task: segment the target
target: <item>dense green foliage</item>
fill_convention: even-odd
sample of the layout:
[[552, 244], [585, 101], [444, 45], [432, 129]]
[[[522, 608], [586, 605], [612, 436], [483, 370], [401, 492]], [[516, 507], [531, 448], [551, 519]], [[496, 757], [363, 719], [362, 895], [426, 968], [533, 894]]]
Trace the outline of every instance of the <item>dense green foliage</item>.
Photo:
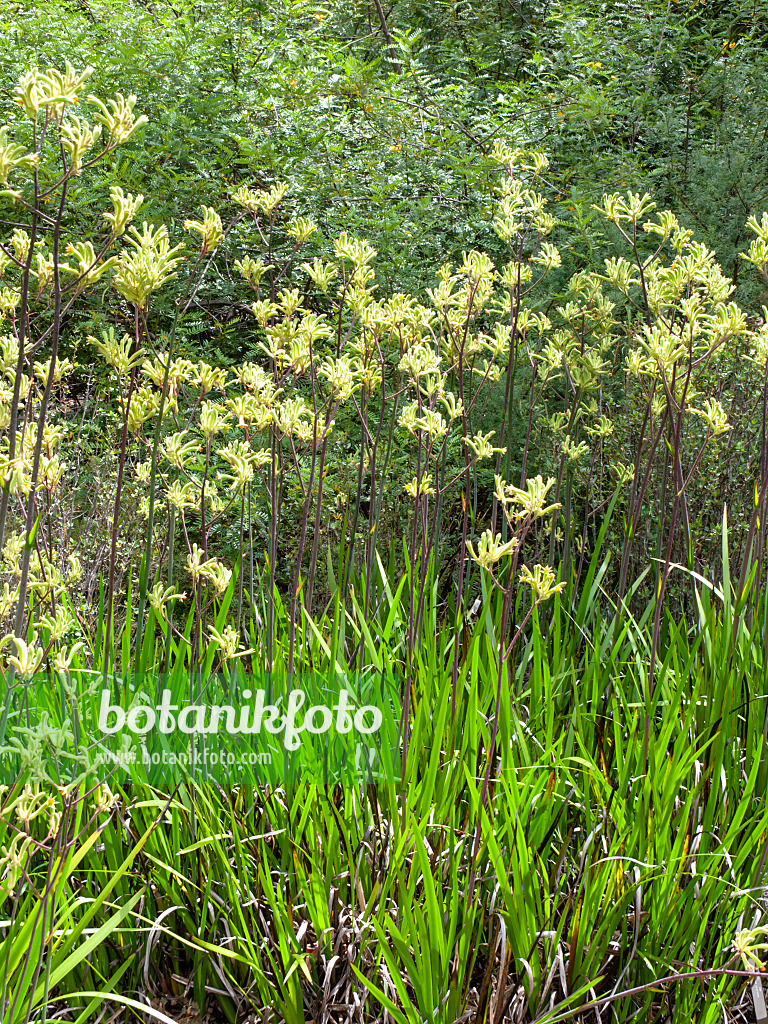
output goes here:
[[727, 2], [352, 2], [163, 0], [0, 2], [0, 385], [0, 605], [3, 700], [0, 744], [8, 742], [8, 692], [41, 671], [66, 695], [102, 678], [127, 687], [130, 672], [174, 667], [195, 679], [238, 662], [249, 671], [379, 673], [404, 679], [402, 782], [396, 787], [179, 788], [172, 795], [109, 784], [92, 764], [65, 787], [36, 775], [41, 746], [74, 743], [74, 733], [24, 732], [13, 750], [32, 785], [4, 791], [0, 824], [0, 1019], [7, 1022], [124, 1018], [424, 1023], [759, 1020], [766, 856], [768, 568], [768, 3]]

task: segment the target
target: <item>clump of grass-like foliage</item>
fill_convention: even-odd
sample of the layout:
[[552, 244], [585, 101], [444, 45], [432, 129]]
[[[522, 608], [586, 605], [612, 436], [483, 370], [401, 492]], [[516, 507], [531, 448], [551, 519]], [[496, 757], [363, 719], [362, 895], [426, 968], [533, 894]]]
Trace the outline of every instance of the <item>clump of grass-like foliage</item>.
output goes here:
[[[41, 672], [73, 694], [91, 680], [165, 669], [197, 676], [238, 661], [252, 672], [379, 672], [403, 677], [402, 783], [396, 787], [178, 788], [170, 795], [115, 786], [88, 767], [67, 786], [42, 777], [37, 754], [57, 737], [30, 730], [19, 782], [3, 794], [0, 1017], [15, 1024], [65, 1014], [79, 1023], [116, 1008], [166, 1021], [193, 1002], [228, 1019], [398, 1021], [718, 1020], [748, 994], [758, 1005], [763, 885], [768, 836], [766, 730], [766, 329], [739, 309], [712, 253], [646, 195], [606, 196], [601, 209], [622, 247], [600, 273], [577, 273], [557, 306], [546, 293], [546, 275], [561, 263], [545, 196], [547, 157], [501, 144], [494, 226], [509, 255], [500, 268], [482, 251], [440, 268], [428, 295], [378, 294], [372, 246], [345, 233], [310, 259], [317, 227], [306, 217], [282, 218], [286, 186], [236, 189], [228, 217], [207, 206], [184, 226], [197, 240], [189, 258], [164, 225], [131, 226], [144, 199], [111, 187], [111, 208], [89, 232], [67, 210], [78, 180], [141, 127], [133, 96], [85, 97], [87, 74], [67, 68], [25, 74], [15, 92], [25, 121], [0, 132], [0, 185], [14, 222], [2, 240], [0, 440], [4, 730], [11, 691]], [[733, 428], [713, 381], [747, 351], [754, 362], [763, 419], [760, 462], [733, 580], [726, 514], [717, 580], [695, 568], [688, 494], [712, 451]], [[70, 312], [112, 281], [126, 333], [108, 322], [84, 343], [100, 355], [116, 442], [100, 453], [107, 493], [85, 502], [76, 464], [89, 403], [70, 416], [65, 390], [77, 367], [62, 354]], [[259, 355], [232, 369], [179, 353], [177, 328], [219, 252], [235, 238], [253, 249], [234, 263], [259, 333]], [[324, 487], [338, 434], [351, 452], [353, 486], [340, 504]], [[177, 281], [176, 318], [167, 332], [154, 329], [152, 296]], [[750, 218], [749, 262], [766, 275], [768, 216]], [[637, 537], [651, 502], [660, 511], [650, 533], [657, 560], [638, 573]], [[504, 394], [501, 422], [485, 431], [484, 407], [496, 385]], [[690, 611], [673, 614], [666, 597], [675, 572]], [[512, 413], [522, 404], [527, 432], [515, 437]], [[622, 544], [615, 572], [607, 531]]]

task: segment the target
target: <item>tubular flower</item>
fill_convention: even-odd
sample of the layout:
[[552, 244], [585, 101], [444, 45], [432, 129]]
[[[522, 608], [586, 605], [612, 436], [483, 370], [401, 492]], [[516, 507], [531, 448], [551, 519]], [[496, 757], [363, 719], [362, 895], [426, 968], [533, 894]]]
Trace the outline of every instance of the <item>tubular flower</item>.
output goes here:
[[743, 929], [737, 932], [731, 945], [735, 953], [740, 956], [743, 965], [746, 970], [762, 970], [764, 966], [763, 960], [756, 954], [768, 950], [768, 943], [757, 940], [764, 939], [768, 933], [768, 926], [763, 925], [752, 929]]
[[255, 318], [262, 327], [266, 327], [269, 320], [277, 314], [278, 308], [275, 304], [268, 300], [258, 300], [252, 304], [251, 308]]
[[232, 625], [228, 625], [222, 633], [217, 630], [213, 627], [209, 628], [209, 638], [220, 646], [223, 659], [228, 660], [245, 656], [254, 652], [253, 648], [238, 650], [239, 644], [239, 638], [236, 631]]
[[62, 146], [70, 155], [72, 168], [78, 176], [81, 172], [83, 157], [95, 144], [101, 136], [102, 126], [91, 126], [85, 120], [81, 120], [77, 115], [72, 114], [69, 120], [60, 126], [60, 135]]
[[287, 230], [287, 234], [295, 239], [298, 245], [306, 243], [311, 236], [317, 231], [317, 226], [310, 218], [299, 217], [290, 224]]
[[78, 102], [80, 93], [86, 82], [94, 72], [94, 67], [88, 66], [79, 74], [67, 60], [64, 73], [52, 68], [43, 73], [33, 71], [22, 79], [15, 91], [29, 117], [34, 118], [40, 107], [44, 107], [58, 119], [62, 116], [65, 107]]
[[202, 403], [199, 421], [199, 429], [207, 439], [220, 432], [229, 428], [229, 423], [227, 418], [224, 414], [225, 410], [216, 403], [206, 401]]
[[150, 295], [175, 275], [175, 269], [184, 257], [176, 255], [183, 246], [183, 242], [170, 248], [167, 228], [163, 225], [154, 230], [144, 221], [141, 234], [135, 227], [129, 229], [128, 240], [133, 250], [123, 252], [118, 261], [113, 283], [126, 300], [142, 308], [146, 305]]
[[53, 491], [57, 488], [66, 469], [66, 464], [61, 462], [59, 456], [55, 455], [50, 458], [41, 454], [40, 471], [40, 481], [49, 491]]
[[198, 506], [198, 490], [192, 482], [188, 481], [183, 484], [177, 480], [171, 484], [166, 495], [168, 503], [181, 513], [186, 509], [196, 509]]
[[25, 544], [25, 534], [22, 532], [8, 535], [2, 551], [3, 559], [5, 565], [17, 573], [20, 571], [19, 560]]
[[497, 448], [493, 447], [490, 439], [496, 431], [491, 431], [486, 434], [479, 433], [471, 438], [467, 438], [467, 444], [475, 453], [477, 459], [482, 460], [490, 458], [497, 453], [505, 454], [506, 448]]
[[217, 451], [220, 458], [231, 466], [234, 471], [232, 489], [239, 488], [252, 479], [254, 467], [263, 465], [271, 459], [271, 455], [266, 449], [256, 452], [252, 451], [246, 442], [233, 442]]
[[231, 455], [228, 461], [232, 468], [233, 472], [225, 477], [231, 481], [231, 490], [240, 490], [253, 479], [253, 467], [250, 461], [245, 457], [238, 455]]
[[255, 261], [250, 256], [246, 256], [241, 260], [235, 260], [234, 265], [245, 281], [247, 281], [252, 287], [257, 289], [265, 272], [273, 268], [272, 265], [265, 265], [261, 258]]
[[182, 599], [187, 595], [183, 592], [181, 593], [175, 592], [173, 587], [169, 587], [164, 589], [162, 583], [158, 582], [149, 594], [149, 601], [151, 606], [159, 616], [165, 617], [165, 608], [168, 602], [177, 599]]
[[727, 414], [718, 400], [709, 398], [705, 402], [705, 407], [703, 410], [693, 409], [689, 410], [696, 415], [702, 417], [713, 434], [717, 436], [732, 429], [731, 425], [728, 422]]
[[578, 445], [571, 439], [570, 435], [566, 435], [561, 445], [561, 450], [566, 457], [571, 461], [576, 462], [586, 454], [588, 453], [589, 449], [588, 445], [584, 442], [580, 442]]
[[199, 443], [194, 440], [185, 441], [186, 436], [184, 432], [176, 432], [165, 437], [163, 441], [163, 445], [165, 457], [169, 463], [178, 469], [184, 469], [188, 459], [200, 450]]
[[[53, 382], [56, 383], [60, 382], [62, 378], [72, 372], [74, 368], [72, 363], [69, 359], [65, 358], [56, 360], [53, 371]], [[50, 371], [50, 367], [51, 359], [44, 363], [39, 361], [34, 362], [33, 367], [36, 375], [44, 386], [47, 382]]]
[[[173, 359], [168, 369], [168, 392], [172, 395], [176, 394], [182, 382], [193, 382], [196, 377], [196, 368], [190, 361], [183, 359]], [[155, 384], [158, 389], [163, 389], [169, 356], [167, 352], [161, 352], [151, 361], [146, 359], [142, 364], [142, 373]]]
[[112, 149], [128, 140], [137, 130], [149, 121], [145, 114], [135, 119], [133, 112], [137, 98], [134, 94], [127, 97], [120, 93], [116, 93], [115, 98], [108, 100], [106, 104], [96, 96], [88, 95], [88, 102], [98, 108], [99, 113], [95, 114], [95, 120], [99, 121], [108, 131], [111, 138], [107, 148]]
[[414, 477], [413, 480], [406, 484], [404, 488], [407, 493], [415, 499], [417, 496], [426, 495], [434, 495], [435, 491], [432, 485], [432, 474], [426, 473], [420, 478]]
[[255, 396], [246, 392], [243, 394], [230, 399], [226, 403], [227, 407], [237, 419], [237, 427], [244, 428], [248, 426], [258, 417], [259, 411], [259, 403]]
[[468, 549], [473, 560], [482, 567], [490, 571], [495, 564], [507, 555], [513, 554], [518, 545], [517, 538], [503, 543], [500, 533], [495, 535], [489, 528], [482, 534], [476, 552], [472, 544], [468, 542]]
[[11, 235], [10, 242], [16, 257], [20, 262], [24, 262], [27, 258], [31, 241], [29, 234], [24, 229], [15, 229]]
[[110, 190], [110, 196], [113, 206], [113, 211], [104, 214], [103, 218], [111, 227], [113, 237], [117, 237], [123, 234], [127, 226], [133, 218], [143, 202], [144, 196], [140, 194], [134, 197], [131, 193], [125, 194], [121, 187], [113, 186]]
[[211, 582], [217, 595], [223, 594], [229, 585], [232, 575], [232, 571], [228, 569], [217, 558], [211, 558], [200, 566], [199, 574]]
[[203, 551], [199, 548], [197, 544], [193, 544], [191, 553], [187, 557], [187, 569], [193, 580], [197, 580], [201, 574], [201, 566], [204, 564], [203, 559]]
[[440, 412], [431, 410], [426, 410], [423, 415], [415, 420], [414, 424], [417, 429], [422, 430], [436, 438], [444, 436], [447, 432], [448, 428]]
[[101, 354], [108, 363], [122, 376], [129, 376], [133, 368], [141, 363], [143, 356], [143, 348], [131, 354], [133, 342], [129, 335], [125, 334], [118, 343], [113, 327], [109, 327], [108, 332], [102, 332], [102, 342], [98, 341], [95, 337], [89, 335], [88, 340]]
[[618, 485], [623, 486], [631, 481], [634, 477], [635, 468], [634, 464], [626, 465], [620, 461], [611, 466], [616, 476]]
[[451, 392], [447, 392], [439, 397], [445, 407], [449, 418], [452, 421], [463, 416], [464, 408], [463, 403], [461, 399], [457, 400], [455, 395]]
[[10, 612], [18, 597], [18, 588], [11, 589], [8, 583], [4, 583], [2, 592], [0, 592], [0, 618], [5, 618]]
[[194, 369], [195, 378], [194, 382], [200, 386], [203, 394], [206, 394], [216, 386], [224, 393], [226, 389], [226, 371], [220, 367], [212, 367], [208, 364], [204, 362], [200, 362]]
[[418, 408], [418, 404], [414, 402], [403, 407], [397, 422], [398, 426], [414, 434], [417, 428]]
[[74, 274], [77, 279], [76, 284], [80, 287], [94, 283], [117, 264], [117, 257], [111, 257], [102, 263], [98, 263], [95, 249], [90, 241], [74, 243], [67, 246], [67, 253], [72, 254], [77, 262], [77, 267], [73, 268], [66, 264], [61, 264], [60, 269]]
[[347, 400], [354, 391], [358, 385], [354, 378], [353, 370], [348, 357], [344, 356], [337, 359], [328, 359], [320, 367], [319, 374], [327, 379], [330, 387], [338, 401], [343, 402]]
[[305, 271], [315, 284], [323, 293], [327, 294], [331, 281], [338, 275], [338, 268], [332, 263], [323, 263], [320, 259], [316, 257], [312, 264], [306, 263], [301, 263], [301, 269]]
[[49, 630], [49, 641], [58, 641], [62, 640], [75, 624], [73, 619], [69, 612], [63, 605], [59, 605], [56, 611], [56, 615], [45, 615], [40, 617], [40, 624]]
[[128, 413], [128, 430], [132, 433], [137, 433], [145, 422], [158, 413], [160, 404], [160, 394], [145, 387], [136, 391], [133, 396]]
[[301, 397], [285, 400], [282, 405], [274, 410], [274, 422], [282, 434], [296, 433], [303, 421], [312, 420], [312, 411]]
[[530, 585], [535, 604], [545, 601], [564, 589], [566, 585], [565, 581], [554, 584], [555, 574], [550, 567], [536, 564], [532, 573], [527, 566], [523, 566], [519, 575], [520, 582]]
[[63, 647], [58, 651], [54, 657], [54, 669], [60, 677], [69, 675], [72, 660], [79, 650], [85, 647], [83, 641], [76, 641], [71, 648]]
[[263, 190], [256, 190], [243, 186], [237, 189], [232, 195], [233, 200], [240, 205], [251, 211], [255, 218], [259, 210], [269, 215], [273, 213], [277, 206], [288, 191], [288, 185], [278, 181], [269, 191]]
[[541, 475], [526, 481], [526, 489], [522, 490], [511, 485], [505, 485], [497, 474], [496, 479], [496, 497], [505, 508], [509, 503], [519, 505], [521, 510], [516, 513], [516, 518], [529, 518], [538, 519], [561, 507], [558, 502], [545, 507], [546, 495], [555, 483], [555, 478], [549, 478], [545, 485]]
[[184, 228], [198, 233], [202, 238], [201, 255], [203, 256], [214, 250], [224, 238], [224, 234], [221, 217], [213, 208], [202, 206], [203, 220], [199, 221], [188, 219], [184, 221]]
[[16, 655], [8, 657], [8, 663], [13, 666], [19, 679], [24, 682], [29, 681], [40, 667], [44, 657], [44, 652], [36, 643], [36, 636], [30, 644], [16, 636], [9, 634], [0, 641], [0, 648], [10, 641], [16, 646]]
[[18, 144], [8, 142], [9, 126], [2, 126], [0, 130], [0, 185], [8, 185], [8, 175], [15, 169], [29, 170], [37, 163], [37, 154], [26, 152], [26, 147]]

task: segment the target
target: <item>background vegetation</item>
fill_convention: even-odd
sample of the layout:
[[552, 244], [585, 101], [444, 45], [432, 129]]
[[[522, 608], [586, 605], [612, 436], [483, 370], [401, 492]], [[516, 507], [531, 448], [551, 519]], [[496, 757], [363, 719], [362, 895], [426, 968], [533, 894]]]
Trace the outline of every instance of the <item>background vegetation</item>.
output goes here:
[[[41, 749], [72, 738], [31, 734], [19, 752], [26, 776], [2, 796], [2, 1016], [4, 1021], [111, 1018], [308, 1021], [710, 1021], [766, 1018], [761, 980], [766, 852], [766, 586], [768, 208], [768, 5], [760, 3], [312, 3], [50, 2], [0, 7], [2, 221], [2, 619], [5, 687], [43, 671], [73, 699], [93, 681], [151, 669], [278, 671], [384, 672], [405, 680], [401, 786], [139, 790], [110, 786], [92, 763], [67, 787], [35, 775]], [[104, 129], [76, 165], [85, 128], [76, 115]]]

